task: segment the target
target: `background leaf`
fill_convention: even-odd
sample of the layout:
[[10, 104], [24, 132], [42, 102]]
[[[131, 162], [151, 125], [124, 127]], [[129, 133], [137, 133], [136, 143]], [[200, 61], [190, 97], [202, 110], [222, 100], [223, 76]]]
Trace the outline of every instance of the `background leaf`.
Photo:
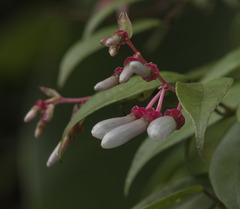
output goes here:
[[146, 206], [173, 193], [183, 189], [183, 188], [187, 188], [191, 186], [197, 185], [198, 183], [195, 177], [187, 177], [186, 178], [179, 180], [172, 184], [158, 190], [154, 192], [150, 195], [145, 198], [131, 209], [141, 209]]
[[92, 35], [92, 34], [94, 31], [107, 16], [112, 13], [120, 7], [127, 4], [128, 5], [135, 2], [142, 1], [140, 0], [120, 0], [112, 3], [108, 6], [95, 13], [89, 20], [86, 25], [85, 30], [84, 28], [83, 38], [87, 38]]
[[181, 201], [185, 198], [195, 193], [201, 192], [203, 189], [203, 187], [201, 186], [193, 186], [195, 187], [190, 187], [186, 189], [179, 191], [170, 195], [155, 202], [143, 208], [146, 209], [164, 209], [169, 207], [170, 206], [180, 202]]
[[212, 69], [208, 72], [202, 80], [203, 82], [209, 81], [222, 76], [225, 76], [231, 72], [235, 70], [240, 68], [240, 58], [239, 60], [240, 54], [240, 48], [238, 48], [230, 52], [217, 62], [215, 64]]
[[[63, 86], [69, 76], [77, 65], [79, 64], [87, 57], [98, 50], [106, 48], [100, 44], [100, 40], [112, 34], [117, 30], [117, 26], [108, 26], [98, 31], [93, 35], [85, 39], [80, 40], [73, 45], [65, 54], [61, 61], [60, 66], [58, 80], [58, 84], [61, 88]], [[150, 29], [159, 25], [159, 21], [156, 19], [142, 19], [144, 20], [140, 20], [133, 22], [133, 26], [134, 32], [135, 34], [140, 33], [146, 30]], [[107, 53], [106, 51], [106, 55], [107, 57]]]
[[190, 143], [187, 149], [188, 149], [186, 154], [185, 157], [186, 157], [185, 161], [186, 165], [192, 174], [195, 174], [208, 173], [209, 169], [210, 161], [211, 163], [212, 156], [219, 143], [228, 131], [236, 121], [235, 115], [227, 118], [223, 118], [210, 127], [206, 129], [204, 151], [205, 161], [201, 161], [203, 160], [199, 158], [196, 147], [196, 143], [194, 139], [195, 138], [192, 138]]
[[[185, 117], [186, 121], [186, 122], [184, 126], [178, 131], [176, 131], [165, 140], [160, 142], [156, 142], [147, 138], [141, 145], [137, 151], [135, 155], [127, 175], [125, 182], [124, 192], [126, 196], [127, 195], [129, 191], [129, 189], [133, 181], [138, 173], [149, 160], [150, 160], [155, 156], [164, 150], [180, 142], [194, 134], [194, 129], [190, 119], [184, 111], [183, 113]], [[209, 123], [209, 124], [213, 124], [214, 123], [221, 118], [218, 116], [220, 115], [214, 114]]]
[[233, 209], [240, 208], [240, 151], [239, 153], [240, 142], [239, 138], [240, 134], [240, 126], [236, 123], [229, 131], [219, 145], [214, 154], [211, 162], [210, 169], [210, 179], [217, 196], [227, 207], [229, 209]]
[[240, 106], [238, 106], [236, 113], [238, 123], [240, 124]]
[[197, 148], [200, 154], [203, 158], [203, 153], [204, 137], [205, 131], [211, 114], [222, 99], [229, 89], [233, 82], [233, 79], [229, 78], [220, 78], [211, 81], [205, 84], [203, 83], [187, 83], [177, 82], [176, 87], [176, 92], [180, 102], [181, 102], [182, 106], [192, 119], [194, 125], [196, 141], [197, 143]]

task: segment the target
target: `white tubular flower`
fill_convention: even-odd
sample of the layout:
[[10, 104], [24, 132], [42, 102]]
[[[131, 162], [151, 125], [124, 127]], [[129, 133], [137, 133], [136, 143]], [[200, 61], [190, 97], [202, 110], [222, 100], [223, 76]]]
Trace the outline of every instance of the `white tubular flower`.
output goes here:
[[112, 75], [112, 76], [98, 83], [94, 86], [94, 90], [97, 91], [101, 91], [109, 89], [119, 84], [118, 76], [116, 75]]
[[104, 136], [101, 145], [102, 147], [108, 149], [112, 148], [117, 147], [125, 143], [134, 137], [140, 134], [146, 130], [148, 125], [148, 122], [143, 118], [139, 118], [141, 119], [138, 119], [129, 123], [119, 126], [113, 129]]
[[135, 74], [139, 75], [144, 78], [151, 77], [152, 75], [152, 70], [151, 68], [144, 65], [140, 62], [136, 61], [131, 61], [129, 65], [131, 69]]
[[106, 133], [119, 126], [130, 122], [136, 119], [131, 115], [128, 115], [124, 117], [118, 117], [104, 120], [98, 123], [93, 127], [91, 132], [94, 137], [101, 139], [105, 136]]
[[148, 135], [151, 139], [157, 141], [161, 141], [165, 139], [169, 136], [176, 130], [177, 124], [174, 118], [169, 116], [164, 116], [159, 118], [158, 118], [152, 121], [150, 124], [147, 129]]
[[119, 77], [119, 82], [122, 83], [126, 82], [130, 79], [133, 74], [133, 72], [130, 66], [130, 64], [129, 64], [125, 65], [125, 66]]

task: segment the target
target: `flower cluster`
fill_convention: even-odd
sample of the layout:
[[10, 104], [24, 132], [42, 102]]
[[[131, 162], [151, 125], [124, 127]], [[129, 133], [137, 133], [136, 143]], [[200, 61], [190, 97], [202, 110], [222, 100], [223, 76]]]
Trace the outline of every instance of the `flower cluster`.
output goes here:
[[[180, 110], [180, 104], [177, 109], [170, 109], [166, 110], [163, 117], [160, 111], [165, 91], [165, 84], [164, 87], [150, 102], [146, 107], [142, 107], [134, 106], [131, 111], [131, 113], [126, 116], [107, 119], [100, 122], [95, 125], [92, 129], [92, 135], [97, 138], [102, 139], [101, 146], [107, 149], [117, 147], [123, 144], [138, 135], [147, 130], [148, 135], [152, 140], [159, 141], [166, 139], [169, 136], [176, 130], [180, 129], [185, 123], [185, 119]], [[158, 99], [158, 105], [156, 109], [152, 108], [152, 106]]]
[[[25, 122], [28, 122], [32, 120], [39, 115], [41, 115], [40, 119], [35, 130], [35, 137], [37, 138], [42, 134], [46, 127], [48, 123], [52, 120], [54, 111], [56, 105], [64, 103], [74, 103], [73, 111], [72, 116], [72, 118], [84, 102], [86, 102], [91, 97], [75, 98], [65, 98], [61, 96], [58, 92], [53, 89], [44, 87], [40, 87], [41, 91], [51, 98], [44, 100], [38, 100], [35, 104], [29, 111], [26, 115], [24, 119]], [[79, 132], [83, 132], [82, 123], [84, 121], [81, 121], [74, 126], [73, 126], [64, 139], [58, 143], [57, 147], [54, 150], [50, 156], [47, 162], [47, 166], [49, 167], [59, 160], [59, 152], [64, 153], [65, 151], [68, 147], [72, 140]]]
[[[122, 45], [126, 44], [134, 51], [134, 55], [126, 58], [123, 64], [123, 67], [117, 67], [114, 71], [113, 75], [96, 84], [94, 88], [97, 91], [104, 91], [122, 83], [128, 82], [131, 77], [135, 74], [140, 76], [147, 82], [157, 79], [163, 84], [159, 86], [159, 90], [146, 107], [142, 107], [134, 106], [131, 111], [127, 116], [108, 119], [97, 123], [92, 129], [92, 135], [97, 138], [101, 139], [101, 146], [104, 148], [113, 148], [121, 145], [145, 131], [147, 131], [148, 135], [152, 140], [159, 141], [166, 139], [169, 136], [176, 130], [180, 129], [184, 125], [185, 121], [184, 117], [181, 113], [181, 104], [179, 103], [176, 109], [166, 110], [163, 116], [161, 110], [165, 92], [169, 90], [175, 93], [175, 88], [171, 84], [167, 83], [159, 73], [159, 69], [154, 63], [146, 61], [141, 54], [132, 43], [130, 39], [133, 33], [131, 22], [126, 13], [121, 13], [118, 20], [119, 30], [114, 33], [115, 34], [102, 40], [101, 44], [109, 48], [109, 52], [111, 56], [115, 56]], [[75, 103], [72, 116], [76, 113], [83, 103], [87, 101], [91, 97], [75, 98], [64, 98], [59, 93], [54, 90], [49, 88], [41, 87], [41, 90], [50, 98], [46, 100], [38, 100], [36, 103], [25, 116], [24, 121], [28, 122], [35, 118], [36, 116], [41, 115], [35, 131], [35, 137], [39, 137], [43, 132], [47, 125], [52, 119], [55, 106], [62, 103]], [[58, 144], [50, 156], [47, 162], [47, 166], [49, 167], [59, 160], [61, 153], [65, 152], [75, 135], [83, 130], [82, 126], [83, 120], [72, 127], [66, 136]], [[156, 108], [153, 107], [157, 101]]]
[[[181, 112], [181, 106], [180, 102], [176, 109], [166, 110], [163, 117], [161, 113], [161, 108], [165, 92], [168, 90], [175, 92], [175, 88], [164, 80], [159, 73], [158, 67], [154, 63], [149, 63], [143, 58], [141, 54], [134, 46], [130, 40], [132, 33], [132, 28], [131, 23], [126, 13], [122, 13], [118, 20], [119, 30], [114, 33], [115, 34], [102, 40], [101, 43], [104, 46], [109, 47], [109, 52], [111, 56], [115, 56], [120, 48], [121, 45], [127, 44], [134, 51], [134, 55], [125, 59], [123, 66], [116, 68], [112, 76], [96, 84], [94, 88], [97, 91], [101, 91], [109, 89], [119, 84], [127, 82], [135, 74], [141, 76], [145, 81], [149, 82], [153, 80], [158, 79], [163, 83], [162, 90], [158, 92], [146, 107], [133, 107], [129, 115], [122, 117], [113, 118], [101, 121], [94, 126], [92, 130], [92, 135], [97, 138], [102, 139], [101, 146], [104, 148], [113, 148], [121, 145], [138, 135], [147, 130], [148, 135], [152, 140], [159, 141], [166, 139], [169, 136], [176, 130], [180, 129], [185, 124], [185, 119]], [[152, 107], [158, 99], [158, 104], [156, 110]]]

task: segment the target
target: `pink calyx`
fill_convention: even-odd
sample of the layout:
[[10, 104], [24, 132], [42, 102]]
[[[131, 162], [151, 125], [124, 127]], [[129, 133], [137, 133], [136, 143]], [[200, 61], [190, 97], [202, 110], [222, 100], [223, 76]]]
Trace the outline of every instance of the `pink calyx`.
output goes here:
[[119, 30], [115, 32], [115, 34], [119, 34], [122, 38], [122, 43], [121, 41], [120, 45], [126, 44], [129, 40], [129, 37], [127, 32], [123, 30]]
[[143, 117], [146, 118], [149, 123], [156, 119], [160, 117], [162, 117], [162, 116], [161, 112], [157, 111], [153, 108], [150, 108], [146, 109]]
[[143, 107], [134, 106], [131, 110], [131, 114], [135, 117], [137, 118], [135, 119], [138, 119], [144, 116], [145, 112], [146, 109]]
[[143, 78], [141, 78], [148, 82], [153, 81], [151, 80], [156, 80], [158, 78], [159, 74], [159, 70], [157, 66], [155, 64], [151, 63], [146, 63], [143, 65], [150, 67], [152, 70], [152, 76], [151, 77]]
[[42, 110], [46, 110], [47, 106], [45, 102], [43, 100], [39, 100], [36, 102], [36, 106], [37, 106]]
[[120, 75], [123, 70], [123, 68], [119, 67], [117, 67], [114, 71], [115, 76], [116, 75]]
[[165, 111], [164, 116], [170, 116], [174, 118], [177, 124], [176, 130], [179, 130], [185, 123], [185, 118], [182, 114], [180, 110], [176, 109], [169, 109]]
[[130, 56], [132, 57], [127, 57], [124, 62], [124, 66], [125, 66], [130, 63], [130, 62], [135, 61], [141, 62], [139, 58], [137, 58]]

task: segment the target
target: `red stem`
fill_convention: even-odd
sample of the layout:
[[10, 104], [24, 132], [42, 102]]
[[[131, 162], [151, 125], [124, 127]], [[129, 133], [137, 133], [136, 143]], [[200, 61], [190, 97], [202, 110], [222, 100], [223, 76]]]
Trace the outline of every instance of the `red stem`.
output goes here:
[[157, 111], [159, 111], [160, 113], [162, 105], [164, 97], [165, 91], [167, 91], [166, 87], [167, 89], [167, 83], [165, 83], [162, 88], [161, 93], [158, 104], [156, 110]]
[[141, 53], [137, 50], [129, 38], [127, 42], [126, 42], [129, 46], [134, 52], [134, 53], [139, 55], [139, 57], [140, 61], [144, 64], [148, 62], [141, 56]]
[[159, 97], [161, 92], [159, 91], [149, 103], [146, 108], [147, 109], [152, 107]]
[[182, 107], [180, 102], [179, 102], [177, 107], [177, 111], [178, 109], [180, 112]]
[[90, 100], [90, 96], [86, 96], [88, 97], [76, 98], [67, 98], [61, 97], [53, 104], [57, 105], [55, 104], [68, 103], [77, 103], [86, 102], [89, 98]]
[[158, 75], [158, 79], [164, 84], [162, 85], [166, 84], [169, 90], [173, 91], [174, 93], [175, 91], [175, 87], [166, 82], [160, 74]]

